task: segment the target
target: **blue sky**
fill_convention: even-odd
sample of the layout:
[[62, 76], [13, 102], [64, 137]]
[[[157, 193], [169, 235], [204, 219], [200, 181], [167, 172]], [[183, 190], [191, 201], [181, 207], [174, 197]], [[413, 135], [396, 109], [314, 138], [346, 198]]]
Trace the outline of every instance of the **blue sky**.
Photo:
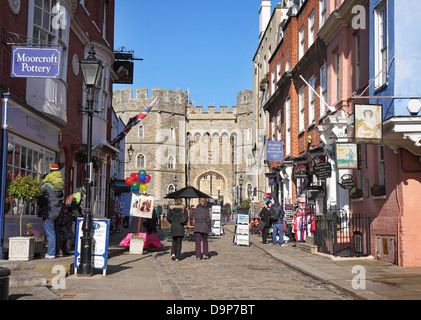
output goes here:
[[135, 88], [148, 88], [151, 96], [151, 88], [157, 88], [190, 91], [190, 98], [196, 106], [232, 106], [237, 105], [236, 97], [239, 91], [252, 88], [253, 68], [252, 60], [258, 45], [259, 14], [260, 0], [232, 0], [228, 1], [178, 0], [147, 1], [141, 0], [117, 0], [115, 10], [115, 50], [124, 47], [128, 50], [134, 50], [134, 56], [145, 60], [135, 62], [134, 81], [133, 85], [114, 85], [114, 90], [131, 87], [135, 92]]

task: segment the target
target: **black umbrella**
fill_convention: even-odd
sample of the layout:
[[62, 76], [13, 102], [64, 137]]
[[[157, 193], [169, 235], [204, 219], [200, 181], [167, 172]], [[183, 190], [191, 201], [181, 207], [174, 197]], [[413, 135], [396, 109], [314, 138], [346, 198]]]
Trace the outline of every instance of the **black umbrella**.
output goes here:
[[212, 197], [191, 186], [189, 186], [181, 189], [177, 191], [170, 193], [165, 196], [166, 199], [188, 198], [212, 198]]

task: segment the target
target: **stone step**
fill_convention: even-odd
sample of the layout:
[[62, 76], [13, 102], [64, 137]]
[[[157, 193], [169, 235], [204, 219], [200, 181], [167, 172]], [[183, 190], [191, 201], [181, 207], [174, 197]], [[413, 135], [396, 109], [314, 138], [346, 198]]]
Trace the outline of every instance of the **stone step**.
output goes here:
[[39, 273], [34, 270], [12, 270], [9, 279], [9, 287], [11, 288], [28, 287], [45, 287], [47, 284], [47, 280]]
[[297, 243], [297, 248], [303, 251], [308, 253], [313, 254], [316, 252], [317, 252], [317, 246], [314, 245], [310, 243]]

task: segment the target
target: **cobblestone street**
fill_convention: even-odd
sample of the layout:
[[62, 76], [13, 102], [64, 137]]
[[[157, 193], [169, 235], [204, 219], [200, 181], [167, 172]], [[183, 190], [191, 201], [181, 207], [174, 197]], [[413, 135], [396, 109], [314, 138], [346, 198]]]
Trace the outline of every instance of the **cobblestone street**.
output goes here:
[[[194, 250], [194, 241], [183, 241], [183, 260], [176, 262], [171, 260], [169, 254], [157, 255], [154, 264], [157, 270], [160, 281], [165, 291], [172, 290], [175, 299], [195, 300], [214, 299], [228, 299], [239, 300], [243, 299], [258, 300], [274, 300], [278, 299], [299, 300], [341, 300], [349, 298], [335, 288], [328, 286], [285, 265], [270, 256], [255, 246], [237, 246], [232, 243], [232, 234], [228, 233], [209, 241], [210, 259], [198, 261], [195, 257]], [[171, 242], [164, 242], [166, 250], [170, 251]], [[275, 247], [280, 251], [283, 247]], [[272, 243], [267, 245], [272, 247]]]

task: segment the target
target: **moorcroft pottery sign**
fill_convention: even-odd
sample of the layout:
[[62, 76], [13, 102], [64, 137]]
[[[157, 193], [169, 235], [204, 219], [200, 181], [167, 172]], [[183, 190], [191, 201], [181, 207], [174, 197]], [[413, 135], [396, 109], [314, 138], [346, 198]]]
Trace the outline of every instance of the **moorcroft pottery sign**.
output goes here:
[[44, 78], [60, 78], [60, 71], [62, 52], [61, 47], [18, 47], [14, 46], [12, 49], [12, 56], [11, 77], [18, 77], [31, 78], [35, 77]]

